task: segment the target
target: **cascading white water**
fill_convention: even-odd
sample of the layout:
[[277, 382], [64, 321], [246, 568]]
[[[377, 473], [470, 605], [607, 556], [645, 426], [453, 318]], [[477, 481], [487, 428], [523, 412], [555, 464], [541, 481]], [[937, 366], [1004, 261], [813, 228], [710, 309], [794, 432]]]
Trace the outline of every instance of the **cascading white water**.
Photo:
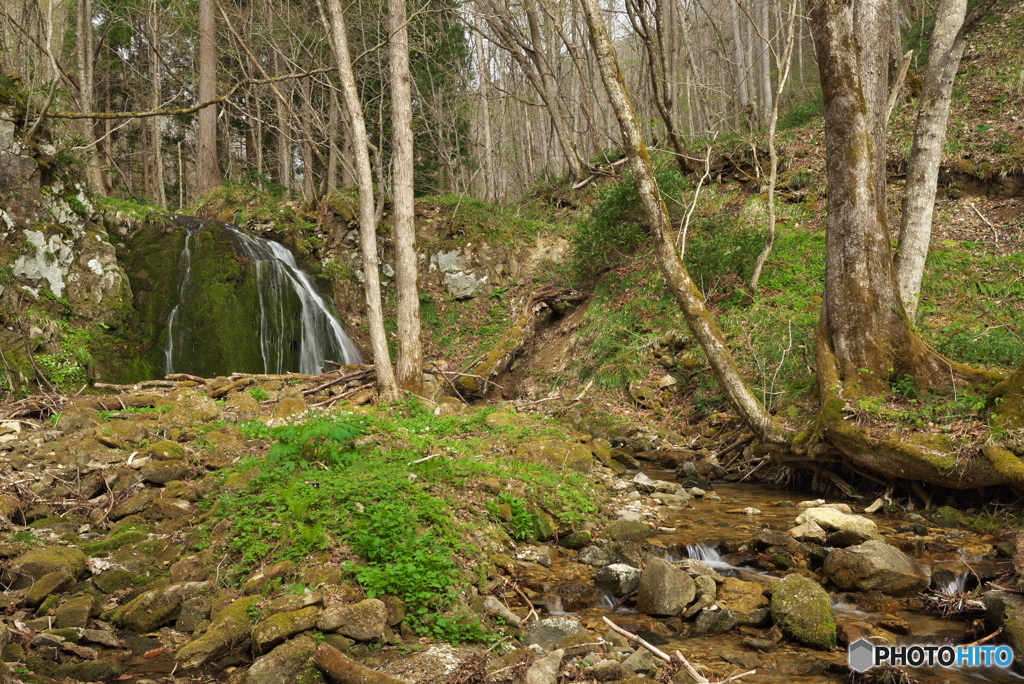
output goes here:
[[165, 350], [165, 370], [168, 375], [174, 372], [173, 363], [175, 332], [175, 325], [178, 321], [179, 312], [187, 289], [192, 279], [192, 271], [191, 244], [192, 232], [190, 229], [186, 235], [184, 247], [180, 256], [180, 267], [184, 272], [179, 282], [178, 300], [168, 316], [167, 325], [167, 344]]
[[[252, 361], [261, 357], [263, 368], [222, 368], [216, 372], [243, 370], [276, 374], [292, 371], [319, 375], [324, 359], [336, 360], [347, 364], [362, 362], [361, 355], [331, 312], [333, 308], [317, 291], [310, 276], [300, 269], [293, 254], [281, 244], [245, 233], [229, 225], [217, 223], [252, 264], [255, 276], [247, 287], [255, 287], [259, 305], [259, 321], [258, 340], [253, 339], [245, 365], [252, 366]], [[195, 282], [193, 260], [205, 258], [196, 234], [207, 226], [206, 222], [181, 220], [187, 232], [179, 263], [178, 299], [167, 319], [167, 341], [164, 347], [166, 373], [189, 366], [192, 358], [207, 346], [208, 341], [197, 337], [198, 333], [187, 324], [192, 301], [203, 301], [203, 283]], [[221, 362], [230, 363], [234, 355]]]
[[[323, 360], [340, 352], [344, 363], [357, 363], [361, 361], [360, 353], [330, 311], [322, 296], [317, 292], [309, 275], [299, 268], [292, 253], [281, 244], [258, 237], [248, 235], [229, 226], [229, 230], [236, 236], [246, 253], [256, 265], [261, 311], [260, 344], [266, 373], [280, 373], [293, 369], [285, 368], [289, 349], [284, 340], [298, 332], [300, 341], [298, 372], [318, 374]], [[287, 306], [290, 296], [297, 296], [301, 307], [297, 320]], [[295, 325], [300, 327], [299, 331], [294, 330]]]
[[714, 548], [705, 544], [695, 544], [685, 546], [689, 558], [706, 562], [709, 565], [722, 562], [720, 553]]

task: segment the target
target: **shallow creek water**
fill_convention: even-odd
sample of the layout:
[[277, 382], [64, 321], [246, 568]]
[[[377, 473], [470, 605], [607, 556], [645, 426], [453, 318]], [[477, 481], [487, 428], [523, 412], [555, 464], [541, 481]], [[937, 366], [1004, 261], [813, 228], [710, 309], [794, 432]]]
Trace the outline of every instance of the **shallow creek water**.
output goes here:
[[[627, 604], [612, 611], [617, 600], [606, 594], [585, 608], [567, 612], [554, 585], [547, 601], [547, 615], [577, 615], [591, 631], [602, 634], [607, 631], [600, 618], [605, 615], [630, 631], [652, 633], [664, 639], [660, 648], [670, 653], [678, 649], [689, 659], [710, 669], [719, 677], [756, 668], [757, 674], [744, 678], [743, 682], [847, 682], [849, 674], [841, 670], [847, 659], [845, 645], [831, 654], [805, 648], [784, 640], [770, 653], [759, 653], [741, 645], [744, 637], [768, 637], [768, 630], [744, 627], [713, 636], [685, 636], [693, 622], [681, 623], [679, 619], [659, 619], [640, 614]], [[715, 558], [723, 544], [745, 542], [764, 529], [782, 533], [794, 526], [799, 508], [777, 505], [784, 501], [798, 502], [817, 497], [755, 484], [715, 483], [713, 489], [722, 500], [693, 499], [687, 507], [660, 509], [660, 526], [676, 530], [659, 533], [643, 544], [664, 547], [669, 561], [703, 554], [720, 573], [769, 585], [785, 574], [728, 565], [729, 556]], [[899, 599], [841, 592], [826, 584], [833, 599], [837, 623], [856, 622], [896, 644], [967, 644], [989, 634], [980, 621], [944, 619], [924, 610], [925, 598]], [[873, 519], [888, 542], [901, 548], [926, 569], [946, 568], [957, 576], [959, 582], [977, 583], [967, 566], [984, 578], [1006, 564], [1005, 559], [996, 559], [995, 538], [958, 528], [938, 535], [933, 528], [925, 538], [896, 530], [906, 522], [875, 515]], [[1023, 676], [1002, 668], [935, 669], [915, 668], [908, 670], [922, 682], [990, 682], [995, 684], [1024, 682]], [[552, 573], [566, 584], [588, 579], [595, 568], [553, 557]], [[654, 479], [674, 479], [674, 472], [645, 472]], [[902, 635], [883, 630], [880, 623], [899, 624]], [[757, 516], [727, 512], [750, 507], [762, 511]]]

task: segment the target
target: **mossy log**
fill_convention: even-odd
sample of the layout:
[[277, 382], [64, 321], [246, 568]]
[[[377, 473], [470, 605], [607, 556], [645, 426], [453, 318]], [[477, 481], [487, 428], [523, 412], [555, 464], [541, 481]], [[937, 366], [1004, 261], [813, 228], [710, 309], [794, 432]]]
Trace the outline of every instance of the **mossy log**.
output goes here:
[[[816, 445], [824, 440], [835, 447], [852, 464], [883, 476], [922, 482], [958, 490], [1005, 484], [1024, 485], [1024, 465], [1017, 456], [1005, 449], [987, 447], [977, 453], [965, 455], [958, 452], [952, 442], [940, 435], [928, 436], [900, 434], [894, 431], [859, 424], [849, 419], [855, 412], [848, 406], [840, 379], [838, 365], [827, 340], [819, 329], [817, 344], [818, 381], [821, 398], [821, 408], [814, 433], [805, 443], [805, 452], [812, 461]], [[995, 380], [1001, 377], [989, 371], [976, 371], [974, 380], [979, 383]], [[964, 375], [963, 369], [957, 366], [958, 374]]]
[[460, 376], [457, 383], [459, 392], [471, 396], [483, 396], [495, 385], [493, 380], [508, 369], [517, 356], [534, 336], [537, 330], [552, 311], [559, 312], [561, 305], [575, 303], [580, 297], [577, 292], [560, 290], [551, 286], [546, 286], [532, 294], [524, 307], [523, 314], [500, 338], [495, 346], [480, 360], [474, 364], [468, 374]]

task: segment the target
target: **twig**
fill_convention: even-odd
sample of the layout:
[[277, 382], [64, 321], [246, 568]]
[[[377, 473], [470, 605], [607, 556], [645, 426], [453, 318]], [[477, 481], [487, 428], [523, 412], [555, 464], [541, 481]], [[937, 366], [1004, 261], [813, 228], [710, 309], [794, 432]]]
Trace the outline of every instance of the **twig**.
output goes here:
[[420, 459], [415, 460], [409, 463], [409, 465], [413, 465], [423, 463], [445, 454], [438, 452], [438, 453], [432, 454]]
[[998, 628], [996, 631], [983, 638], [973, 642], [964, 646], [968, 647], [977, 646], [991, 640], [1003, 632], [1003, 628]]
[[513, 590], [521, 597], [529, 609], [529, 613], [523, 620], [524, 623], [530, 620], [531, 616], [539, 619], [539, 616], [536, 612], [532, 603], [526, 595], [516, 586], [512, 585]]
[[[605, 616], [601, 618], [613, 631], [637, 643], [652, 653], [652, 654], [668, 663], [672, 663], [672, 658], [661, 650], [650, 644], [638, 636], [620, 627]], [[705, 678], [704, 682], [708, 681]]]
[[978, 209], [973, 202], [968, 202], [969, 205], [983, 222], [989, 226], [993, 233], [995, 243], [998, 243], [999, 241], [998, 233], [994, 225], [986, 218], [982, 214]]

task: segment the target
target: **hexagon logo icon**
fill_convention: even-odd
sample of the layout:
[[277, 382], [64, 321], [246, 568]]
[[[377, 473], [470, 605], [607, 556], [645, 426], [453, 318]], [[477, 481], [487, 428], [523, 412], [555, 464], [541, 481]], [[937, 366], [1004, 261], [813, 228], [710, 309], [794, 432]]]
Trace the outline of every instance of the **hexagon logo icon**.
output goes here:
[[861, 638], [850, 644], [848, 648], [848, 663], [850, 668], [857, 672], [863, 672], [874, 666], [874, 644], [865, 639]]

